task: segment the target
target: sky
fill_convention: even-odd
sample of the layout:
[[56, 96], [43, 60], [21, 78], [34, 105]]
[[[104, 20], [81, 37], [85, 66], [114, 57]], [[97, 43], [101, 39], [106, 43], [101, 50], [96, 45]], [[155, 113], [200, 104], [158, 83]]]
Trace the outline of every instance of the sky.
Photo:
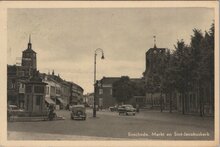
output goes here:
[[193, 28], [197, 28], [203, 31], [208, 31], [214, 19], [214, 10], [210, 8], [66, 8], [60, 9], [56, 8], [40, 9], [36, 8], [16, 9], [12, 8], [8, 9], [7, 18], [7, 63], [11, 65], [21, 61], [22, 51], [27, 48], [29, 34], [31, 34], [32, 49], [37, 53], [37, 68], [40, 72], [48, 73], [54, 71], [56, 75], [59, 74], [64, 79], [78, 84], [84, 89], [84, 93], [93, 92], [94, 72], [94, 53], [95, 49], [100, 48], [104, 50], [105, 59], [101, 61], [101, 53], [97, 52], [97, 81], [103, 77], [120, 77], [126, 75], [132, 78], [140, 78], [145, 70], [145, 54], [148, 49], [154, 46], [153, 36], [156, 35], [156, 43], [157, 47], [173, 49], [175, 44], [178, 40], [182, 39], [189, 44]]

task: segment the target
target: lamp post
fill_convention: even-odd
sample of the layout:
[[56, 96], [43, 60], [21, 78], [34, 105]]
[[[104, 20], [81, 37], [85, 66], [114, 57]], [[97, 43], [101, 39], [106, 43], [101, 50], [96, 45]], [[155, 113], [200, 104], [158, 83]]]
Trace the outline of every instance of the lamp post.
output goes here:
[[93, 113], [93, 117], [96, 117], [96, 59], [97, 53], [99, 50], [102, 54], [101, 59], [104, 59], [104, 52], [101, 48], [97, 48], [95, 51], [94, 58], [94, 100]]

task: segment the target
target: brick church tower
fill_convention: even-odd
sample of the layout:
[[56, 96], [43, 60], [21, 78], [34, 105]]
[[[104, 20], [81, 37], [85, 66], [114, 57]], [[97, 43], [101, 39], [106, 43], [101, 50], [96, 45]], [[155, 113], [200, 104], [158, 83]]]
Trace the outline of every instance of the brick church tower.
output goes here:
[[153, 74], [155, 74], [158, 67], [158, 66], [163, 59], [163, 56], [164, 58], [166, 52], [166, 48], [157, 48], [156, 43], [156, 36], [154, 36], [154, 47], [149, 49], [148, 50], [145, 55], [146, 65], [145, 70], [143, 74], [144, 77], [147, 82], [147, 79], [148, 75]]
[[37, 70], [37, 64], [36, 53], [32, 48], [31, 40], [31, 36], [29, 36], [29, 42], [27, 48], [27, 49], [22, 52], [22, 66], [26, 69], [25, 74], [26, 75], [32, 75], [33, 71], [36, 70]]

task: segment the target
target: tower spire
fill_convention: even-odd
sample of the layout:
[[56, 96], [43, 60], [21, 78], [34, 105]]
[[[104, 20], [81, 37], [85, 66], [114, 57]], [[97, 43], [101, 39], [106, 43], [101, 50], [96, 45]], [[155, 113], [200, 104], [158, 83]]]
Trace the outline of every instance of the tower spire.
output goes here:
[[29, 43], [31, 43], [31, 34], [29, 34]]
[[32, 49], [31, 38], [31, 34], [29, 34], [29, 38], [28, 49]]
[[154, 40], [154, 48], [158, 48], [156, 46], [156, 36], [155, 35], [153, 36]]

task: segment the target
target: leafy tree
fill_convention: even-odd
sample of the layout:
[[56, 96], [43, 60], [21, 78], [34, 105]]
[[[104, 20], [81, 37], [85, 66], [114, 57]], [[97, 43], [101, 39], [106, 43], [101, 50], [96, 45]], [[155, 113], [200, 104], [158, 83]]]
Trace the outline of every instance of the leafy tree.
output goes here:
[[[197, 62], [197, 67], [195, 68], [196, 76], [197, 76], [196, 81], [198, 89], [200, 104], [200, 115], [203, 116], [204, 114], [204, 95], [206, 91], [204, 89], [210, 88], [210, 95], [211, 99], [214, 99], [214, 25], [213, 23], [209, 31], [210, 32], [205, 32], [205, 34], [201, 41], [200, 42], [199, 46], [200, 51], [199, 55], [200, 59]], [[209, 85], [206, 84], [209, 83]], [[214, 103], [213, 100], [212, 103]]]
[[132, 83], [129, 78], [130, 77], [124, 76], [122, 77], [117, 81], [113, 83], [113, 96], [117, 99], [115, 100], [121, 103], [126, 103], [129, 99], [133, 97], [134, 91], [134, 87]]
[[140, 82], [132, 82], [133, 91], [133, 95], [138, 96], [144, 96], [145, 94], [145, 86], [144, 88], [145, 84], [143, 80], [138, 81]]
[[[158, 92], [164, 93], [170, 95], [170, 112], [172, 112], [172, 93], [177, 90], [181, 94], [182, 100], [182, 113], [185, 114], [185, 100], [189, 95], [189, 91], [195, 91], [198, 93], [198, 97], [200, 101], [200, 113], [203, 117], [204, 106], [203, 105], [204, 89], [209, 89], [211, 98], [214, 99], [214, 37], [215, 33], [214, 28], [214, 24], [212, 24], [210, 30], [203, 35], [202, 31], [198, 29], [193, 29], [193, 34], [191, 37], [191, 41], [190, 45], [185, 44], [184, 40], [179, 40], [174, 47], [176, 47], [172, 54], [168, 52], [161, 58], [157, 58], [154, 64], [156, 68], [150, 73], [148, 73], [147, 77], [146, 88], [146, 92], [153, 94], [153, 93]], [[212, 101], [214, 107], [214, 102]]]
[[163, 77], [161, 81], [161, 89], [166, 96], [166, 98], [169, 93], [169, 102], [170, 107], [169, 109], [171, 113], [172, 111], [172, 94], [174, 90], [175, 92], [175, 77], [176, 73], [174, 72], [176, 72], [175, 65], [178, 65], [175, 63], [174, 56], [171, 56], [171, 54], [169, 50], [168, 50], [166, 54], [166, 67], [164, 71]]

